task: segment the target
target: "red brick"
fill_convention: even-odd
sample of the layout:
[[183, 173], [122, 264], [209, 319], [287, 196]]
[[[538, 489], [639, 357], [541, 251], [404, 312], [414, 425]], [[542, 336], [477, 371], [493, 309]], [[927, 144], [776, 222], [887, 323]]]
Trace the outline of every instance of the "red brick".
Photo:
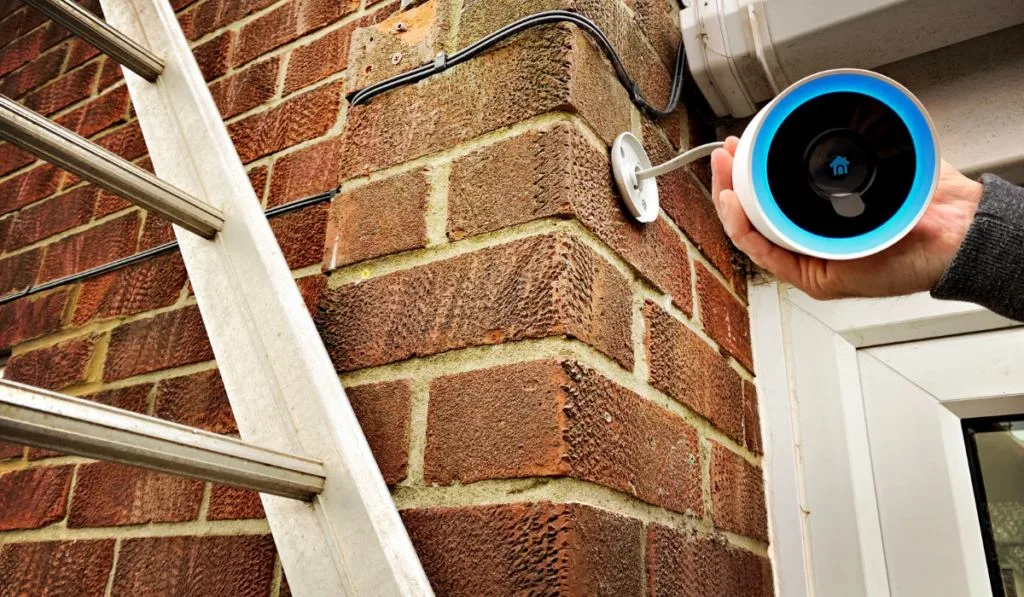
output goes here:
[[557, 26], [524, 33], [510, 43], [413, 86], [408, 86], [376, 97], [369, 104], [353, 107], [349, 112], [343, 132], [345, 175], [357, 175], [386, 167], [445, 149], [482, 134], [552, 110], [578, 113], [589, 122], [607, 143], [629, 126], [630, 103], [627, 96], [585, 34], [569, 27]]
[[29, 461], [33, 461], [64, 456], [64, 454], [60, 452], [52, 450], [29, 447], [27, 458]]
[[193, 306], [122, 325], [112, 332], [103, 377], [106, 382], [144, 373], [211, 360], [213, 356], [198, 308]]
[[139, 244], [139, 251], [144, 250], [168, 243], [176, 240], [174, 231], [170, 222], [162, 218], [155, 214], [147, 214]]
[[631, 370], [632, 365], [630, 309], [631, 295], [623, 276], [575, 237], [564, 234], [552, 234], [533, 237], [323, 292], [315, 318], [328, 351], [338, 370], [352, 370], [466, 347], [550, 336], [569, 335], [593, 346]]
[[590, 368], [571, 361], [541, 361], [494, 368], [440, 378], [431, 384], [424, 476], [428, 483], [450, 484], [454, 481], [469, 483], [485, 479], [542, 476], [570, 476], [590, 481], [637, 497], [652, 504], [698, 515], [703, 512], [697, 433], [686, 421], [603, 377]]
[[[517, 2], [494, 2], [487, 0], [467, 0], [463, 2], [458, 27], [458, 46], [462, 47], [499, 28], [518, 19], [541, 10], [564, 9], [579, 13], [595, 22], [604, 33], [623, 61], [632, 76], [639, 84], [645, 98], [660, 108], [667, 103], [670, 82], [669, 73], [662, 59], [645, 38], [636, 13], [636, 0], [621, 2], [602, 0], [521, 0]], [[613, 79], [616, 90], [622, 89], [621, 85]], [[664, 11], [667, 5], [663, 1], [659, 8]], [[675, 54], [674, 48], [670, 55], [673, 62]]]
[[139, 313], [171, 305], [179, 298], [187, 280], [185, 268], [180, 256], [176, 251], [87, 280], [82, 285], [76, 303], [72, 323], [78, 327], [94, 319], [104, 319]]
[[41, 528], [63, 519], [67, 510], [69, 489], [71, 484], [73, 466], [43, 467], [14, 471], [0, 475], [0, 531]]
[[65, 70], [69, 70], [86, 62], [96, 56], [100, 54], [99, 50], [87, 42], [79, 38], [74, 38], [69, 43], [70, 49], [68, 61], [65, 66]]
[[341, 83], [334, 83], [292, 98], [269, 110], [252, 115], [229, 126], [229, 131], [242, 161], [246, 163], [309, 139], [322, 135], [330, 129], [338, 118], [342, 91]]
[[39, 57], [40, 53], [51, 47], [69, 35], [66, 30], [55, 23], [51, 22], [32, 31], [4, 47], [0, 55], [0, 77]]
[[529, 132], [477, 151], [457, 160], [452, 167], [449, 200], [449, 237], [456, 239], [543, 217], [575, 217], [663, 292], [672, 295], [674, 302], [688, 314], [693, 309], [688, 249], [682, 237], [663, 219], [642, 226], [628, 216], [612, 189], [611, 169], [605, 150], [595, 148], [571, 123], [561, 123], [547, 129]]
[[48, 245], [37, 279], [39, 283], [80, 272], [107, 263], [134, 253], [139, 232], [140, 220], [138, 213], [130, 213], [124, 216], [111, 220]]
[[99, 336], [83, 336], [54, 345], [13, 356], [8, 362], [4, 372], [5, 378], [36, 386], [52, 389], [58, 389], [87, 381], [88, 367]]
[[16, 0], [0, 0], [0, 18], [5, 17], [18, 9], [24, 7], [24, 6], [20, 1]]
[[[351, 67], [347, 74], [351, 89], [361, 89], [391, 76], [401, 74], [415, 67], [431, 62], [444, 45], [452, 28], [452, 11], [441, 2], [427, 1], [402, 9], [400, 13], [394, 14], [391, 5], [361, 20], [351, 38], [350, 59]], [[391, 58], [396, 55], [402, 57], [396, 64]], [[398, 23], [404, 25], [399, 31]]]
[[110, 87], [124, 80], [122, 67], [114, 60], [108, 57], [104, 57], [99, 78], [99, 82], [97, 88], [101, 91]]
[[750, 333], [750, 325], [746, 307], [730, 294], [724, 286], [702, 264], [698, 263], [695, 266], [697, 278], [697, 294], [702, 325], [711, 337], [721, 346], [723, 350], [734, 357], [750, 371], [754, 371], [753, 366]]
[[9, 217], [0, 218], [0, 251], [2, 251], [6, 244], [9, 236], [14, 219], [14, 215]]
[[556, 504], [541, 502], [533, 503], [404, 510], [402, 516], [418, 554], [435, 592], [439, 595], [483, 597], [513, 595], [559, 595], [572, 596], [607, 595], [640, 595], [643, 584], [642, 525], [640, 521], [581, 504]]
[[332, 202], [326, 233], [326, 246], [324, 250], [324, 269], [329, 270], [345, 265], [377, 257], [427, 246], [426, 220], [427, 200], [431, 189], [424, 170], [417, 170], [373, 183], [335, 197]]
[[42, 24], [47, 20], [46, 16], [38, 11], [26, 6], [1, 21], [0, 24], [0, 45], [5, 45]]
[[234, 53], [233, 64], [237, 66], [310, 32], [323, 27], [358, 9], [359, 5], [358, 0], [291, 0], [244, 26], [239, 33], [238, 45]]
[[270, 222], [273, 232], [290, 268], [295, 269], [319, 263], [323, 257], [323, 247], [320, 239], [324, 238], [327, 226], [328, 203], [321, 203], [276, 216]]
[[138, 468], [107, 462], [97, 462], [80, 466], [77, 476], [74, 498], [68, 518], [68, 526], [72, 528], [142, 524], [152, 522], [175, 522], [195, 520], [198, 515], [203, 492], [203, 482], [182, 477], [166, 475]]
[[673, 67], [676, 55], [680, 49], [681, 34], [679, 28], [679, 17], [677, 7], [673, 4], [669, 10], [665, 3], [658, 0], [633, 0], [633, 8], [635, 12], [638, 26], [656, 50], [662, 61], [669, 68]]
[[[725, 234], [710, 197], [687, 169], [679, 169], [658, 178], [661, 207], [717, 269], [729, 279], [739, 282], [745, 278], [745, 274], [739, 266], [736, 252]], [[661, 162], [674, 156], [676, 152], [660, 135], [653, 133], [648, 125], [645, 129], [644, 142], [655, 162]]]
[[99, 63], [92, 63], [61, 76], [52, 83], [26, 96], [23, 103], [30, 109], [44, 115], [48, 115], [60, 109], [89, 96], [99, 69]]
[[0, 462], [23, 458], [22, 457], [24, 452], [24, 447], [20, 445], [3, 442], [0, 442]]
[[411, 409], [411, 391], [409, 383], [405, 381], [398, 381], [365, 385], [346, 389], [346, 394], [369, 444], [386, 483], [392, 485], [404, 479], [407, 473]]
[[96, 219], [102, 218], [131, 208], [133, 204], [113, 193], [103, 190], [99, 190], [96, 203], [95, 214]]
[[35, 249], [0, 259], [0, 296], [6, 295], [12, 292], [22, 290], [31, 285], [37, 274], [41, 263], [42, 249]]
[[298, 199], [325, 192], [337, 187], [340, 168], [339, 156], [340, 144], [339, 139], [333, 138], [316, 145], [300, 150], [277, 159], [274, 164], [274, 170], [271, 178], [270, 195], [268, 202], [269, 208]]
[[761, 435], [758, 405], [758, 398], [755, 385], [744, 380], [743, 389], [744, 419], [744, 444], [747, 449], [757, 454], [761, 454], [763, 450]]
[[227, 119], [261, 105], [273, 98], [276, 92], [277, 76], [280, 59], [276, 57], [251, 65], [239, 72], [233, 74], [210, 85], [210, 90], [223, 118]]
[[193, 51], [194, 56], [203, 75], [205, 80], [209, 81], [225, 74], [230, 66], [231, 52], [236, 35], [234, 31], [227, 31], [196, 47]]
[[268, 168], [265, 166], [259, 166], [249, 170], [247, 173], [257, 199], [262, 203], [263, 196], [265, 192], [268, 175]]
[[219, 372], [215, 369], [209, 371], [163, 380], [158, 384], [155, 401], [154, 416], [163, 419], [217, 433], [237, 433], [237, 428]]
[[30, 244], [72, 228], [86, 224], [93, 216], [98, 189], [90, 186], [85, 186], [27, 207], [17, 213], [6, 244], [6, 250], [10, 251]]
[[115, 539], [10, 543], [0, 547], [0, 577], [4, 580], [4, 595], [45, 595], [49, 597], [74, 597], [103, 595], [113, 563]]
[[6, 142], [0, 142], [0, 176], [6, 175], [35, 161], [34, 156]]
[[147, 147], [140, 128], [138, 122], [134, 121], [96, 140], [97, 144], [127, 160], [136, 160], [147, 153]]
[[720, 538], [699, 535], [691, 531], [679, 531], [656, 523], [649, 526], [647, 548], [648, 558], [648, 596], [656, 597], [771, 597], [773, 593], [771, 570], [768, 560], [752, 553], [732, 546]]
[[7, 213], [53, 194], [58, 190], [64, 173], [60, 170], [48, 164], [43, 164], [12, 177], [0, 184], [0, 213]]
[[712, 444], [710, 473], [712, 501], [712, 515], [716, 528], [755, 538], [767, 542], [768, 538], [762, 474], [760, 469], [748, 463], [739, 456], [719, 444]]
[[327, 34], [309, 44], [297, 47], [291, 51], [285, 81], [284, 92], [288, 94], [298, 89], [305, 87], [343, 70], [347, 67], [350, 42], [352, 34], [357, 24], [350, 24]]
[[69, 292], [66, 288], [38, 297], [26, 297], [0, 306], [0, 350], [5, 350], [21, 342], [57, 331], [60, 327], [64, 306]]
[[124, 540], [120, 551], [111, 594], [115, 596], [140, 595], [171, 595], [184, 593], [197, 597], [214, 597], [228, 595], [243, 597], [264, 596], [270, 594], [274, 564], [276, 554], [272, 538], [268, 535], [250, 536], [161, 537]]
[[304, 302], [311, 315], [315, 313], [316, 305], [319, 299], [320, 294], [326, 287], [327, 277], [319, 274], [315, 274], [297, 280], [297, 285]]
[[90, 137], [103, 130], [119, 122], [123, 122], [131, 105], [127, 86], [119, 86], [88, 102], [81, 107], [70, 112], [56, 119], [57, 123], [68, 128], [85, 137]]
[[211, 488], [209, 505], [207, 515], [207, 520], [232, 520], [265, 518], [265, 515], [258, 492], [215, 484]]
[[220, 28], [233, 23], [254, 12], [272, 4], [275, 0], [205, 0], [196, 4], [179, 17], [183, 29], [190, 40], [194, 40]]
[[12, 98], [17, 98], [29, 91], [56, 77], [59, 73], [66, 54], [66, 48], [60, 48], [54, 51], [49, 52], [19, 69], [5, 76], [0, 84], [0, 93]]
[[650, 384], [667, 394], [710, 420], [712, 424], [737, 441], [742, 443], [745, 424], [742, 379], [712, 347], [695, 333], [653, 303], [647, 302], [644, 312], [646, 325], [645, 344], [650, 371]]
[[83, 396], [85, 399], [121, 409], [139, 413], [145, 413], [149, 394], [152, 389], [152, 384], [140, 384], [131, 386], [97, 392]]

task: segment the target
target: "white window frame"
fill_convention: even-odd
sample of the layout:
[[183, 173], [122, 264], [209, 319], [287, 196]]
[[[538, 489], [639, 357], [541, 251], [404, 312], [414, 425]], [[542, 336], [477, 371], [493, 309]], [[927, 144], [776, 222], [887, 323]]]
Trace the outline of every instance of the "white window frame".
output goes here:
[[[763, 462], [775, 589], [779, 597], [853, 595], [890, 596], [862, 397], [858, 358], [871, 347], [1007, 328], [1020, 325], [973, 304], [936, 301], [924, 294], [894, 299], [818, 301], [793, 288], [774, 281], [757, 281], [750, 286], [749, 296], [753, 346], [765, 456]], [[936, 407], [955, 424], [940, 431], [954, 486], [964, 491], [952, 497], [957, 514], [956, 526], [965, 545], [971, 579], [984, 573], [983, 583], [972, 581], [971, 594], [989, 591], [977, 517], [958, 417], [992, 416], [1024, 411], [1024, 397], [1006, 396], [1000, 399], [961, 400], [956, 404], [936, 402]]]

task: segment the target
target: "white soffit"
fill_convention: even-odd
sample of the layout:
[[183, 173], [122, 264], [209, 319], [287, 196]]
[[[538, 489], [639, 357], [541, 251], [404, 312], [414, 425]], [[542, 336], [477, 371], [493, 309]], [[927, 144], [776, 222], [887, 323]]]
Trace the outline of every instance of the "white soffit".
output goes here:
[[881, 67], [876, 70], [901, 82], [919, 97], [931, 114], [939, 134], [943, 158], [972, 176], [991, 171], [1019, 184], [1024, 183], [1024, 62], [1024, 25], [1019, 25]]

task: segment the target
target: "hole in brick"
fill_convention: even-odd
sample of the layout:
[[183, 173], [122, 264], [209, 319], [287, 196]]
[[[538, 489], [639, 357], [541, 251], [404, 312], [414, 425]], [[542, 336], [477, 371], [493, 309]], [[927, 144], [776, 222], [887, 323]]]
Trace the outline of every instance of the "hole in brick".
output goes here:
[[370, 73], [372, 70], [372, 65], [367, 65], [364, 70], [364, 73]]

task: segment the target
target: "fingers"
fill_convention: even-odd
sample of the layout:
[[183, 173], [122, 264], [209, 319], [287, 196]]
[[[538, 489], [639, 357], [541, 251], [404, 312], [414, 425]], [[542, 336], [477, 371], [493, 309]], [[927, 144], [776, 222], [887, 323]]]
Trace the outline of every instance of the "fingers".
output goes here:
[[736, 136], [731, 136], [726, 139], [724, 148], [715, 150], [711, 155], [712, 177], [712, 198], [717, 208], [719, 194], [725, 189], [732, 189], [732, 167], [733, 159], [739, 140]]
[[799, 286], [803, 277], [801, 263], [799, 256], [774, 244], [762, 235], [753, 227], [742, 208], [735, 192], [730, 189], [724, 189], [720, 194], [718, 204], [718, 214], [727, 235], [738, 248], [749, 256], [756, 264], [785, 281]]
[[739, 138], [735, 136], [729, 136], [725, 141], [724, 149], [731, 155], [735, 155], [739, 142]]
[[712, 177], [712, 198], [717, 210], [719, 203], [719, 197], [722, 191], [732, 189], [732, 155], [724, 149], [717, 149], [711, 154]]

